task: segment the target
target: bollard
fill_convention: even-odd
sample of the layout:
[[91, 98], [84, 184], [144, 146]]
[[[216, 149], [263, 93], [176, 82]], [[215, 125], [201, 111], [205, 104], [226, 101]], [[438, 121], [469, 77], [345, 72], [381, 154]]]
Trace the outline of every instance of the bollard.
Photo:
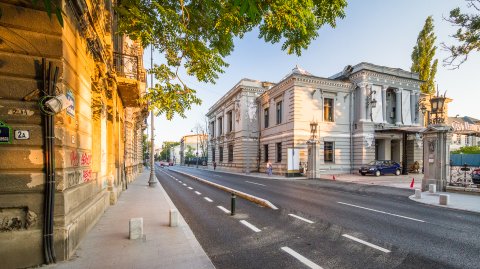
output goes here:
[[131, 218], [129, 221], [129, 239], [132, 240], [139, 239], [143, 237], [143, 218]]
[[440, 194], [439, 197], [439, 204], [442, 205], [448, 205], [449, 201], [449, 195], [447, 194]]
[[435, 193], [436, 191], [436, 184], [429, 184], [429, 192], [431, 193]]
[[170, 209], [169, 214], [169, 226], [172, 227], [176, 227], [178, 224], [178, 211], [175, 209]]
[[232, 193], [231, 196], [231, 216], [235, 215], [235, 209], [236, 197], [235, 193]]
[[417, 199], [421, 199], [422, 197], [422, 193], [420, 189], [415, 189], [415, 198]]

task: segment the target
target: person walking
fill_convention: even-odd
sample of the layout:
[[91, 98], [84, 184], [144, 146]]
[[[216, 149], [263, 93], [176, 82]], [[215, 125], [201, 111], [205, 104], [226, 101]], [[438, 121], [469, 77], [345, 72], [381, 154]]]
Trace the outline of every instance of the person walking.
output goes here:
[[268, 162], [267, 165], [267, 171], [269, 176], [273, 175], [272, 174], [272, 166], [271, 162]]
[[216, 170], [216, 166], [217, 166], [216, 162], [214, 160], [213, 165], [214, 170]]

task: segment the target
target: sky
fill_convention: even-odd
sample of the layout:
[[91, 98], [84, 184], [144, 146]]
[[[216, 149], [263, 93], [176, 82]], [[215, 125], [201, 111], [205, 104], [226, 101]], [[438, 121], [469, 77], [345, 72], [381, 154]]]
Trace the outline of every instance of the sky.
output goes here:
[[[301, 56], [289, 55], [281, 49], [281, 44], [271, 44], [259, 39], [257, 29], [247, 34], [241, 39], [235, 39], [235, 50], [225, 59], [230, 65], [214, 84], [199, 83], [194, 77], [181, 77], [191, 87], [197, 90], [198, 97], [202, 100], [202, 105], [193, 107], [186, 114], [186, 119], [176, 116], [169, 122], [163, 114], [155, 118], [155, 143], [160, 146], [163, 141], [179, 141], [183, 135], [188, 135], [197, 123], [204, 124], [204, 116], [210, 107], [240, 80], [246, 78], [264, 81], [278, 82], [297, 65], [316, 76], [328, 77], [342, 70], [347, 65], [354, 65], [361, 62], [368, 62], [379, 65], [410, 70], [411, 63], [411, 53], [427, 16], [432, 15], [434, 20], [437, 50], [436, 56], [439, 60], [436, 81], [441, 93], [447, 91], [447, 96], [454, 100], [449, 106], [449, 115], [469, 116], [480, 119], [480, 110], [477, 106], [480, 99], [480, 52], [469, 55], [469, 59], [459, 69], [453, 70], [449, 67], [445, 67], [440, 63], [448, 56], [447, 52], [441, 49], [441, 43], [451, 44], [455, 42], [451, 36], [457, 29], [444, 19], [454, 7], [459, 7], [465, 12], [473, 12], [473, 9], [467, 9], [465, 0], [408, 0], [396, 1], [374, 0], [350, 0], [346, 9], [346, 18], [337, 20], [336, 28], [325, 26], [319, 30], [319, 36], [311, 44], [308, 49], [303, 51]], [[144, 56], [145, 69], [150, 67], [150, 49], [146, 49]], [[161, 63], [163, 56], [154, 52], [153, 63]]]

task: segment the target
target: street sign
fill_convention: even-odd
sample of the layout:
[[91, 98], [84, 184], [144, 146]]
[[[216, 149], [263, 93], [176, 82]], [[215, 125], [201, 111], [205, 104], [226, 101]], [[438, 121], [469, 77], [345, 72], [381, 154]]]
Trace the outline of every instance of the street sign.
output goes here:
[[11, 141], [11, 127], [7, 125], [1, 121], [0, 122], [0, 144], [9, 144]]
[[16, 140], [26, 140], [30, 139], [30, 131], [28, 130], [15, 130], [14, 132], [14, 136]]

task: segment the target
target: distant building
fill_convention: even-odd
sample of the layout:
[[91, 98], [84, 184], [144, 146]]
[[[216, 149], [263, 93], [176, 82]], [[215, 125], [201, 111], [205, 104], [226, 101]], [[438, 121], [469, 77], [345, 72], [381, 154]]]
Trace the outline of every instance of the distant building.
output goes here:
[[453, 151], [465, 146], [480, 146], [480, 120], [466, 116], [464, 117], [448, 117], [448, 124], [452, 126], [453, 130], [453, 134], [450, 146], [450, 150]]
[[206, 141], [208, 137], [208, 135], [196, 134], [194, 135], [186, 135], [181, 138], [180, 145], [180, 153], [179, 151], [180, 159], [180, 163], [181, 165], [185, 164], [185, 158], [189, 156], [188, 155], [190, 152], [193, 156], [204, 157], [201, 155], [206, 155], [206, 147], [202, 152], [202, 145], [201, 140]]
[[170, 154], [169, 161], [174, 164], [174, 165], [179, 164], [180, 160], [180, 150], [181, 146], [179, 145], [175, 146], [170, 148]]
[[[421, 81], [417, 74], [396, 68], [392, 68], [366, 63], [361, 63], [354, 66], [347, 66], [345, 70], [329, 78], [318, 77], [300, 68], [296, 67], [277, 84], [267, 83], [244, 78], [208, 110], [207, 116], [209, 120], [209, 165], [215, 160], [218, 168], [235, 171], [265, 171], [266, 163], [272, 162], [274, 173], [285, 175], [299, 171], [300, 167], [307, 167], [316, 173], [348, 173], [375, 159], [393, 160], [400, 163], [407, 162], [407, 166], [415, 161], [422, 163], [422, 146], [420, 134], [423, 129], [423, 117], [417, 105], [421, 99], [420, 88]], [[318, 125], [312, 141], [311, 125], [314, 121]]]

